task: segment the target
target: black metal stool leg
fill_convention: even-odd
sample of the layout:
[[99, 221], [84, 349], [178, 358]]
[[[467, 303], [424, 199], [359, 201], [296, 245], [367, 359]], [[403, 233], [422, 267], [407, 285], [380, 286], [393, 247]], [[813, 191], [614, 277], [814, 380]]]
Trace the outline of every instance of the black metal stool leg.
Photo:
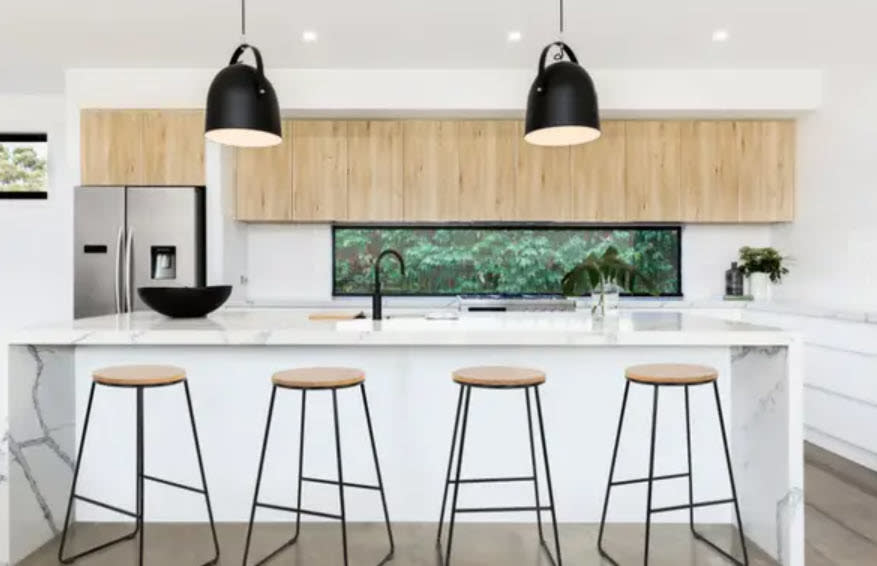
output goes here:
[[456, 515], [461, 475], [462, 464], [468, 420], [468, 416], [471, 396], [471, 386], [464, 386], [465, 392], [465, 396], [462, 421], [460, 435], [459, 448], [456, 466], [455, 480], [454, 484], [448, 534], [447, 548], [444, 561], [445, 566], [449, 566], [451, 561], [452, 546]]
[[390, 560], [393, 556], [395, 548], [389, 515], [376, 445], [365, 388], [364, 382], [360, 386], [360, 388], [369, 436], [374, 460], [375, 468], [381, 500], [385, 519], [385, 523], [390, 546], [389, 552], [385, 557], [377, 566], [380, 566]]
[[446, 475], [446, 480], [442, 500], [441, 509], [436, 539], [436, 544], [439, 549], [441, 546], [441, 537], [443, 526], [449, 486], [452, 484], [451, 477], [453, 467], [454, 455], [457, 439], [459, 425], [465, 389], [461, 384], [460, 389], [455, 417], [451, 444]]
[[337, 465], [339, 488], [340, 511], [344, 565], [348, 566], [347, 530], [346, 525], [346, 513], [344, 487], [343, 469], [341, 452], [340, 423], [338, 415], [337, 395], [337, 391], [333, 388], [332, 395], [335, 436]]
[[540, 544], [545, 545], [541, 514], [541, 507], [535, 449], [535, 442], [532, 421], [532, 411], [529, 391], [529, 387], [524, 388], [526, 402], [528, 430], [529, 434], [529, 441], [535, 500], [536, 510], [536, 515]]
[[247, 562], [254, 523], [259, 491], [264, 465], [264, 463], [271, 425], [274, 407], [276, 398], [277, 387], [275, 384], [272, 389], [268, 413], [258, 469], [249, 523], [245, 542], [243, 559], [242, 564], [246, 566]]
[[689, 503], [689, 520], [690, 528], [693, 534], [697, 535], [694, 524], [694, 515], [693, 480], [692, 457], [691, 438], [690, 415], [689, 386], [685, 384], [684, 389], [685, 419], [686, 435], [687, 459], [688, 487]]
[[300, 533], [301, 515], [300, 509], [301, 509], [304, 463], [304, 450], [306, 417], [306, 400], [307, 390], [302, 389], [301, 394], [300, 436], [299, 449], [298, 483], [297, 486], [297, 503], [296, 508], [299, 510], [296, 514], [296, 526], [295, 533], [292, 539], [288, 542], [287, 546], [295, 543]]
[[219, 557], [220, 552], [217, 534], [216, 532], [211, 502], [209, 494], [200, 445], [194, 414], [192, 406], [191, 397], [187, 381], [183, 381], [184, 388], [195, 446], [199, 469], [210, 525], [214, 547], [214, 557], [206, 562], [203, 566], [208, 566], [216, 563]]
[[728, 470], [733, 502], [737, 522], [739, 539], [743, 554], [743, 560], [742, 562], [695, 530], [692, 525], [692, 530], [695, 537], [708, 545], [721, 554], [726, 558], [736, 564], [744, 566], [749, 566], [748, 555], [742, 523], [732, 466], [720, 398], [717, 382], [714, 380], [713, 385], [718, 417], [722, 438], [727, 468]]
[[560, 547], [559, 536], [556, 514], [556, 506], [553, 491], [553, 486], [551, 478], [546, 439], [540, 395], [538, 386], [533, 386], [534, 391], [543, 455], [548, 492], [549, 502], [555, 541], [556, 562], [543, 541], [543, 547], [551, 560], [558, 566], [562, 566], [562, 559]]
[[138, 481], [139, 487], [138, 491], [140, 500], [138, 508], [139, 526], [139, 551], [138, 556], [139, 566], [143, 566], [145, 534], [145, 483], [144, 479], [145, 471], [145, 444], [144, 421], [144, 392], [142, 387], [136, 387], [137, 401], [137, 423], [139, 442], [139, 464], [140, 468]]
[[611, 489], [613, 485], [616, 462], [625, 415], [630, 385], [630, 381], [625, 380], [625, 386], [615, 439], [604, 501], [597, 543], [599, 553], [613, 564], [617, 566], [617, 562], [613, 558], [608, 555], [603, 546], [603, 538], [610, 497]]
[[657, 418], [659, 387], [654, 385], [651, 431], [650, 449], [649, 470], [647, 485], [647, 505], [645, 535], [644, 558], [644, 565], [648, 566], [650, 535], [652, 508], [652, 498], [654, 478], [654, 470]]

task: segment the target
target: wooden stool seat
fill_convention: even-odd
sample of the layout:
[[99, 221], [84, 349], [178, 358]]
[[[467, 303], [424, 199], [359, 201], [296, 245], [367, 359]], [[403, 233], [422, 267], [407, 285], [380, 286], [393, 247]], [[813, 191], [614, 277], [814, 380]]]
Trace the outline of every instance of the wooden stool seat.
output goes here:
[[338, 388], [356, 385], [365, 381], [365, 375], [363, 371], [355, 368], [337, 367], [312, 367], [308, 368], [298, 368], [276, 372], [272, 377], [273, 384], [282, 387], [301, 389], [325, 389]]
[[633, 366], [625, 369], [625, 377], [629, 380], [639, 383], [665, 385], [687, 385], [709, 383], [715, 381], [718, 377], [718, 371], [714, 368], [708, 366], [689, 364], [660, 363]]
[[468, 385], [494, 387], [510, 387], [539, 385], [544, 383], [546, 378], [545, 373], [539, 370], [528, 368], [504, 366], [474, 366], [455, 370], [452, 374], [454, 382], [461, 384]]
[[186, 373], [184, 369], [176, 366], [166, 365], [121, 365], [102, 368], [93, 371], [92, 376], [95, 382], [106, 385], [137, 386], [154, 386], [172, 384], [186, 380]]

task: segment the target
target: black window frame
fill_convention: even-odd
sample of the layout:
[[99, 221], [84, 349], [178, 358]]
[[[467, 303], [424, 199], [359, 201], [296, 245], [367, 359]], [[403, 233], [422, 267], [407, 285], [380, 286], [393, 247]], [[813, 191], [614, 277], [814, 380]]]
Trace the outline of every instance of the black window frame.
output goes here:
[[[48, 144], [48, 133], [8, 133], [0, 132], [0, 143], [5, 142], [42, 142]], [[0, 199], [5, 200], [48, 200], [48, 191], [6, 191], [0, 190]]]
[[[417, 222], [413, 223], [332, 223], [331, 228], [331, 245], [332, 297], [370, 297], [371, 293], [339, 293], [335, 267], [336, 233], [337, 229], [370, 229], [374, 230], [397, 229], [496, 229], [541, 230], [580, 230], [584, 229], [605, 230], [649, 230], [670, 231], [676, 233], [676, 251], [678, 276], [676, 289], [670, 293], [661, 293], [656, 295], [648, 293], [622, 293], [623, 297], [644, 298], [683, 298], [682, 265], [682, 225], [645, 224], [541, 223], [500, 223], [484, 222], [462, 223]], [[388, 289], [382, 295], [388, 297], [457, 297], [460, 293], [399, 293]], [[466, 293], [467, 296], [493, 296], [497, 293], [485, 292], [483, 293]], [[557, 294], [543, 293], [526, 293], [530, 296], [557, 296]]]

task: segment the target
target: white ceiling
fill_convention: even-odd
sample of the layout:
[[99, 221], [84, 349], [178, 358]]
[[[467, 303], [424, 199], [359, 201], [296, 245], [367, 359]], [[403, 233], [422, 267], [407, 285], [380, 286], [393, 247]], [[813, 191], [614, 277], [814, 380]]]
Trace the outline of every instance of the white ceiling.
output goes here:
[[[605, 0], [601, 2], [566, 0], [567, 39], [585, 66], [597, 68], [681, 68], [824, 67], [832, 64], [877, 62], [877, 36], [872, 29], [877, 18], [877, 2], [868, 0]], [[269, 67], [367, 68], [535, 68], [540, 47], [557, 36], [557, 1], [547, 0], [248, 0], [248, 38], [261, 49]], [[222, 67], [239, 39], [239, 1], [229, 0], [0, 0], [0, 90], [56, 90], [62, 83], [62, 69], [74, 67]], [[727, 28], [731, 37], [726, 43], [713, 43], [710, 36], [716, 28]], [[300, 34], [307, 29], [319, 32], [319, 42], [304, 45]], [[507, 44], [506, 35], [509, 30], [519, 30], [524, 38], [519, 44]]]

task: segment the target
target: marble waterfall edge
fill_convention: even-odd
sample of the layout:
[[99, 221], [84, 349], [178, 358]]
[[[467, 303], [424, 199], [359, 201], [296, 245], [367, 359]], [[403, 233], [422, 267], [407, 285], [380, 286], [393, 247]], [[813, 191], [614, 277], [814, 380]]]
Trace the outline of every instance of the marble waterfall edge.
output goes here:
[[75, 438], [74, 381], [70, 379], [74, 365], [74, 351], [72, 346], [47, 347], [25, 346], [10, 346], [6, 379], [3, 389], [8, 392], [0, 412], [4, 429], [0, 450], [0, 520], [7, 523], [0, 525], [0, 565], [14, 564], [59, 534], [62, 528], [75, 457]]

